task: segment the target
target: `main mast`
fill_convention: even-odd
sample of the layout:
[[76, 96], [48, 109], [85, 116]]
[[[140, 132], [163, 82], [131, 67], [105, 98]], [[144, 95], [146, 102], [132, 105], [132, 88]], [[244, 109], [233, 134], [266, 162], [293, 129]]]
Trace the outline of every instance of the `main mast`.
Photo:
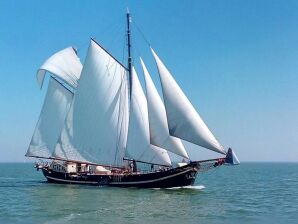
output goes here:
[[131, 36], [130, 30], [131, 16], [129, 11], [127, 7], [127, 12], [126, 16], [127, 20], [127, 38], [128, 54], [128, 66], [129, 82], [130, 94], [129, 94], [131, 97], [132, 81], [132, 65], [131, 48], [131, 38], [130, 34]]

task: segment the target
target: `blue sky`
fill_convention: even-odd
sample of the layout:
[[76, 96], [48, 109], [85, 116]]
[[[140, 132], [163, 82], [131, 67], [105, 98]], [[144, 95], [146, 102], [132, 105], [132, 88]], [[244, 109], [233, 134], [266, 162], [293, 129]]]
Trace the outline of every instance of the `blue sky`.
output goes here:
[[[0, 157], [0, 161], [25, 161], [24, 155], [29, 143], [42, 105], [45, 89], [39, 90], [35, 77], [36, 71], [46, 58], [57, 51], [69, 46], [77, 46], [82, 63], [91, 36], [101, 43], [119, 59], [123, 60], [125, 17], [126, 6], [129, 6], [133, 19], [170, 70], [177, 81], [215, 135], [224, 146], [232, 146], [242, 161], [298, 161], [298, 5], [298, 1], [255, 0], [245, 1], [237, 0], [173, 1], [12, 1], [0, 1]], [[138, 60], [139, 55], [143, 57], [155, 82], [159, 87], [156, 69], [148, 48], [135, 27], [133, 29], [134, 58], [141, 80], [143, 79]], [[187, 146], [195, 157], [202, 158], [207, 155], [206, 151], [188, 143]]]

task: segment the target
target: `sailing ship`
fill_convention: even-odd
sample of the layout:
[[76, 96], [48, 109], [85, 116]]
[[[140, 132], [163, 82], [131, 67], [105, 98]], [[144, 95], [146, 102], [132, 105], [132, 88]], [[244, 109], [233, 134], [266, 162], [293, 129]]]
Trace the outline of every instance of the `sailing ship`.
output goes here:
[[[164, 188], [186, 186], [194, 184], [197, 174], [223, 165], [237, 165], [239, 161], [232, 149], [225, 150], [211, 132], [175, 80], [170, 72], [154, 50], [150, 47], [157, 67], [162, 88], [163, 100], [160, 96], [142, 59], [140, 59], [145, 81], [145, 92], [144, 92], [133, 64], [131, 53], [131, 16], [128, 11], [126, 15], [127, 25], [127, 41], [128, 61], [126, 67], [92, 38], [83, 66], [74, 47], [69, 47], [54, 54], [41, 66], [37, 73], [38, 85], [42, 88], [46, 74], [50, 74], [47, 91], [42, 109], [31, 141], [26, 156], [40, 159], [35, 166], [37, 170], [41, 170], [48, 182], [75, 184], [103, 185], [123, 187]], [[219, 158], [192, 162], [181, 140], [189, 142], [224, 155]], [[170, 159], [169, 152], [184, 160], [176, 163]]]

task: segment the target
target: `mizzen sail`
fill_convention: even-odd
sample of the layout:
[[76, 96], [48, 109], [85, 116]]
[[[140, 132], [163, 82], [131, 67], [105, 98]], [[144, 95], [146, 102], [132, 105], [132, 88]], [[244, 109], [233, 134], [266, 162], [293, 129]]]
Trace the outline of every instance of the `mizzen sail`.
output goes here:
[[170, 136], [168, 128], [167, 119], [165, 108], [163, 103], [151, 78], [149, 73], [142, 59], [140, 59], [145, 79], [146, 93], [148, 105], [149, 126], [150, 128], [150, 140], [151, 144], [158, 146], [172, 152], [185, 158], [189, 158], [187, 153], [180, 139]]
[[127, 144], [127, 156], [136, 160], [145, 162], [158, 164], [165, 165], [170, 165], [171, 163], [170, 159], [168, 155], [167, 151], [161, 148], [150, 144], [150, 137], [148, 116], [147, 101], [144, 93], [135, 70], [133, 67], [132, 72], [132, 83], [130, 107], [130, 111], [129, 126]]
[[166, 67], [154, 51], [151, 49], [153, 55], [155, 59], [158, 69], [162, 86], [163, 94], [167, 117], [168, 121], [169, 131], [171, 135], [185, 140], [203, 147], [214, 151], [219, 153], [226, 154], [223, 148], [208, 128], [202, 119], [193, 106], [174, 79]]
[[87, 162], [91, 162], [109, 165], [122, 165], [125, 150], [128, 125], [128, 97], [127, 74], [126, 69], [99, 45], [92, 39], [90, 44], [83, 68], [78, 86], [75, 93], [73, 102], [57, 145], [54, 156], [61, 157], [65, 157], [70, 160], [83, 160]]
[[41, 157], [50, 157], [54, 149], [59, 136], [64, 124], [65, 119], [71, 103], [73, 96], [73, 94], [61, 84], [53, 78], [51, 77], [49, 81], [48, 87], [46, 95], [42, 109], [32, 138], [29, 147], [27, 151], [26, 156]]

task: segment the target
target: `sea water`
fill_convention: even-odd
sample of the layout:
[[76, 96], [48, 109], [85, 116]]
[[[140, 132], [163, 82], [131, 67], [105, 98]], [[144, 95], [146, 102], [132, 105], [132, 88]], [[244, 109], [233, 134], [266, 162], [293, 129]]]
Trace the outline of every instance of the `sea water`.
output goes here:
[[165, 223], [177, 224], [188, 223], [298, 223], [298, 163], [242, 163], [239, 167], [224, 166], [209, 172], [199, 174], [194, 186], [181, 188], [159, 189], [145, 189], [68, 185], [51, 184], [46, 182], [41, 172], [36, 172], [32, 164], [24, 163], [1, 163], [0, 168], [0, 223], [45, 223], [49, 224], [68, 223], [146, 223], [150, 224]]

